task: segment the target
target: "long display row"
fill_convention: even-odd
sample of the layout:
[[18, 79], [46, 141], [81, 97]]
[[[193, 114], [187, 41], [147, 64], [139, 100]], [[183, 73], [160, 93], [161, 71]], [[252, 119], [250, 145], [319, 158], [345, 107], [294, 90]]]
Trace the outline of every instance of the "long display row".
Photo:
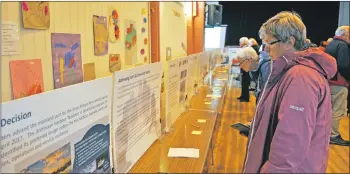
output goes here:
[[[128, 172], [144, 153], [165, 131], [169, 132], [175, 120], [185, 111], [184, 106], [188, 105], [190, 99], [201, 85], [205, 83], [206, 76], [210, 75], [221, 54], [221, 49], [210, 51], [173, 60], [167, 62], [164, 71], [165, 76], [163, 76], [162, 63], [155, 63], [137, 67], [127, 70], [115, 72], [112, 76], [61, 88], [54, 90], [7, 102], [2, 104], [1, 117], [1, 173], [35, 173], [72, 172], [95, 173], [108, 172], [124, 173]], [[161, 123], [161, 102], [165, 110], [164, 118], [166, 123], [163, 127]], [[162, 80], [165, 88], [165, 94], [161, 93]], [[165, 101], [160, 99], [165, 95]]]

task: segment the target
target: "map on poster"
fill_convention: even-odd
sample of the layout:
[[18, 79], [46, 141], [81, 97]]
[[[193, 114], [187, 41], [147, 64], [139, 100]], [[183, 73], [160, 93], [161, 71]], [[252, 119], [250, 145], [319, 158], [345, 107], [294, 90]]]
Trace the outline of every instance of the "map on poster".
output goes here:
[[112, 133], [114, 168], [116, 173], [127, 173], [131, 168], [144, 153], [161, 134], [160, 113], [160, 96], [162, 72], [162, 63], [158, 62], [122, 71], [118, 71], [114, 73], [114, 88], [112, 123], [113, 124]]
[[1, 173], [90, 173], [111, 172], [110, 155], [110, 119], [112, 78], [108, 77], [58, 89], [51, 91], [12, 101], [2, 104], [1, 133]]
[[185, 106], [184, 104], [189, 100], [188, 96], [187, 85], [186, 86], [188, 76], [189, 62], [189, 57], [183, 57], [185, 58], [176, 59], [169, 61], [168, 62], [168, 70], [165, 77], [166, 94], [166, 131], [169, 131], [170, 128], [176, 120], [185, 110]]

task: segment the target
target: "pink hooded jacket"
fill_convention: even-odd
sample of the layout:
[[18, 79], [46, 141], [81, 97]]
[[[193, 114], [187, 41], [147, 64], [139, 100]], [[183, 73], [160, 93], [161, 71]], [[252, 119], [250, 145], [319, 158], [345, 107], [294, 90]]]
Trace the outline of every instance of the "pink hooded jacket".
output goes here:
[[328, 80], [336, 74], [337, 70], [336, 60], [332, 57], [316, 48], [311, 48], [304, 51], [287, 54], [276, 59], [271, 66], [272, 71], [268, 78], [265, 88], [261, 93], [261, 98], [257, 106], [257, 111], [252, 123], [252, 127], [249, 134], [246, 157], [244, 165], [243, 173], [325, 173], [327, 168], [331, 127], [331, 122], [332, 112], [330, 91]]

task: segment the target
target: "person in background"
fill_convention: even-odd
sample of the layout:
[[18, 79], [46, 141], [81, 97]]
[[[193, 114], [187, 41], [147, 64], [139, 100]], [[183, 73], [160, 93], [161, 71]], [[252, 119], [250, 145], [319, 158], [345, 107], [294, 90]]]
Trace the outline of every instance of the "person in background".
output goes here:
[[336, 76], [329, 81], [331, 91], [332, 105], [332, 128], [330, 140], [330, 143], [333, 144], [345, 146], [350, 146], [350, 141], [344, 141], [339, 132], [339, 126], [341, 118], [346, 114], [347, 102], [346, 102], [348, 94], [348, 90], [350, 78], [349, 63], [350, 61], [348, 44], [350, 44], [349, 31], [349, 26], [341, 26], [335, 31], [335, 36], [331, 42], [327, 46], [325, 52], [332, 56], [336, 59], [338, 72], [337, 72]]
[[[241, 102], [249, 102], [250, 95], [249, 95], [250, 77], [248, 72], [244, 71], [245, 70], [241, 68], [241, 74], [242, 78], [241, 85], [241, 96], [237, 98]], [[238, 53], [238, 57], [243, 54], [243, 52], [244, 48], [249, 46], [249, 41], [247, 37], [241, 37], [239, 41], [241, 49], [242, 47], [243, 49]], [[242, 63], [241, 61], [240, 63]]]
[[328, 38], [327, 41], [327, 43], [329, 43], [334, 39], [332, 38]]
[[254, 38], [250, 38], [249, 41], [249, 46], [253, 48], [255, 50], [258, 55], [259, 53], [259, 45], [255, 39]]
[[267, 82], [261, 92], [259, 101], [256, 107], [256, 112], [251, 125], [243, 171], [243, 173], [326, 173], [329, 151], [329, 140], [331, 125], [331, 102], [330, 89], [328, 83], [328, 79], [332, 78], [336, 73], [336, 62], [334, 58], [316, 48], [310, 48], [305, 51], [306, 28], [299, 15], [294, 12], [289, 12], [283, 11], [266, 21], [259, 30], [259, 34], [266, 46], [266, 50], [273, 61], [272, 67], [267, 78]]
[[321, 51], [325, 51], [326, 47], [328, 44], [328, 42], [326, 41], [321, 41], [319, 48]]
[[245, 72], [249, 72], [256, 69], [258, 64], [258, 55], [252, 47], [246, 47], [242, 49], [242, 50], [238, 55], [240, 63], [240, 68], [242, 68]]
[[249, 39], [246, 37], [241, 37], [239, 41], [239, 46], [242, 48], [249, 46]]
[[308, 47], [317, 47], [317, 45], [313, 43], [312, 43], [310, 39], [306, 39], [306, 44], [307, 42]]
[[264, 44], [262, 44], [262, 49], [259, 53], [259, 62], [257, 67], [258, 68], [250, 72], [251, 77], [255, 82], [257, 86], [254, 93], [255, 93], [256, 101], [257, 103], [258, 101], [260, 92], [264, 86], [267, 80], [267, 77], [270, 71], [270, 67], [271, 67], [273, 62], [272, 62], [271, 58], [267, 52], [266, 52]]

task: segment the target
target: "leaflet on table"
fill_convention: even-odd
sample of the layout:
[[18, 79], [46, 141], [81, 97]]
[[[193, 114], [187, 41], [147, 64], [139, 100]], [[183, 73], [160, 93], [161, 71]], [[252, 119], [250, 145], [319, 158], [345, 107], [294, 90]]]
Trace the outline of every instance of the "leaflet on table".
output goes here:
[[110, 138], [109, 134], [110, 126], [110, 119], [112, 78], [108, 77], [96, 80], [78, 84], [63, 88], [4, 103], [2, 104], [1, 133], [1, 173], [88, 173], [111, 172], [110, 157]]
[[120, 71], [114, 73], [114, 84], [113, 91], [114, 91], [112, 115], [112, 121], [113, 125], [112, 129], [114, 169], [116, 173], [127, 173], [143, 154], [161, 134], [160, 113], [160, 98], [162, 69], [162, 64], [159, 62], [133, 68], [128, 70]]
[[186, 86], [188, 75], [188, 68], [189, 62], [188, 57], [183, 57], [185, 58], [176, 59], [169, 61], [168, 62], [168, 70], [165, 78], [166, 82], [166, 129], [168, 132], [170, 128], [176, 120], [185, 110], [185, 103], [189, 100], [188, 95], [188, 91], [186, 90]]

